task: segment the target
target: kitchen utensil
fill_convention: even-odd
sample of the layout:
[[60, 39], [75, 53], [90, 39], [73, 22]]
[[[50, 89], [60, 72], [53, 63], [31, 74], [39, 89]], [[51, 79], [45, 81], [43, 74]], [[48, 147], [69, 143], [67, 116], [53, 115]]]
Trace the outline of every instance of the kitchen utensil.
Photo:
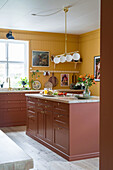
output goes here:
[[52, 83], [53, 85], [54, 88], [58, 83], [58, 79], [54, 76], [54, 73], [52, 73], [52, 77], [50, 77], [48, 81]]
[[44, 86], [46, 87], [44, 88], [51, 88], [52, 90], [53, 84], [52, 83], [48, 81], [49, 82], [46, 82]]
[[44, 71], [43, 75], [45, 76], [49, 76], [50, 74], [50, 72], [48, 71]]

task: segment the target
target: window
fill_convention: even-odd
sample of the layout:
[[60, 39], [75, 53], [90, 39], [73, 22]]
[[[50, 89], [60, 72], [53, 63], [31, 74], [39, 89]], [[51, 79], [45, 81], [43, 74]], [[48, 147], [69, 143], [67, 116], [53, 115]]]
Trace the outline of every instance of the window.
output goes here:
[[[11, 87], [19, 87], [19, 85], [18, 81], [20, 81], [20, 78], [23, 77], [23, 78], [26, 77], [28, 78], [28, 42], [26, 41], [8, 40], [0, 40], [0, 83], [5, 82], [7, 77], [10, 77], [11, 81]], [[6, 87], [6, 82], [5, 85]]]

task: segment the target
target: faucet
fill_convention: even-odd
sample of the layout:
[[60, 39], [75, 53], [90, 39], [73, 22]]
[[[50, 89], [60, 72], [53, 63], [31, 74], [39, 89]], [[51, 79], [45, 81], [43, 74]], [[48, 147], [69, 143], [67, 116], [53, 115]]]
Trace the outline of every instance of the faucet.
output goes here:
[[7, 83], [9, 79], [9, 85], [8, 90], [10, 91], [12, 89], [10, 83], [11, 85], [10, 78], [11, 77], [7, 77], [6, 81]]

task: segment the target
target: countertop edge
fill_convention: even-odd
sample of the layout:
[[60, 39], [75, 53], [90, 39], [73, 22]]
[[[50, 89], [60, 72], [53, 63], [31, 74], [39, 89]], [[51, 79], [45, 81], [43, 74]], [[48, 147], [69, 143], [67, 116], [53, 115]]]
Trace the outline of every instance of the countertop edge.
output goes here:
[[70, 100], [72, 99], [68, 100], [70, 99], [66, 100], [64, 96], [64, 99], [60, 99], [60, 97], [56, 98], [58, 97], [45, 97], [41, 95], [37, 94], [25, 94], [25, 96], [30, 97], [43, 99], [53, 101], [64, 103], [70, 104], [79, 103], [87, 103], [100, 102], [100, 101], [99, 97], [95, 96], [91, 99], [76, 99], [75, 97], [75, 100]]

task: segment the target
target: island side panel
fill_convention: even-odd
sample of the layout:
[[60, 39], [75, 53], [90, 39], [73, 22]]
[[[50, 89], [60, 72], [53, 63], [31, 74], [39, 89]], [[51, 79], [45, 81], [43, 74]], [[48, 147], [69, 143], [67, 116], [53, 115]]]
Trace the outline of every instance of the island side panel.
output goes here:
[[82, 103], [70, 104], [69, 121], [69, 139], [70, 147], [69, 145], [70, 151], [70, 160], [77, 160], [86, 158], [90, 158], [95, 157], [99, 155], [99, 102], [94, 102], [92, 103]]

